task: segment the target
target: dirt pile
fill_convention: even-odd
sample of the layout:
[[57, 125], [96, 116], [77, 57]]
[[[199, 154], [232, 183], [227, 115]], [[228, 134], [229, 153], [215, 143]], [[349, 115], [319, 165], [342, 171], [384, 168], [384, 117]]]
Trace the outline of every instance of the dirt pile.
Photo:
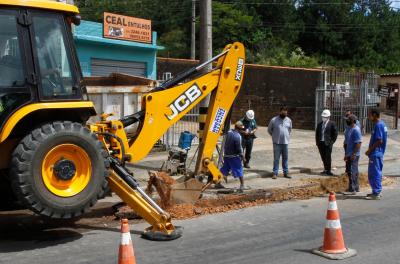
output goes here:
[[[289, 200], [302, 200], [324, 195], [328, 192], [333, 191], [338, 193], [346, 191], [348, 187], [348, 180], [347, 176], [343, 175], [342, 176], [325, 178], [303, 180], [304, 184], [302, 186], [287, 188], [279, 188], [263, 190], [252, 190], [243, 194], [219, 194], [214, 198], [202, 199], [193, 204], [172, 204], [166, 207], [166, 211], [175, 219], [184, 219], [197, 217], [203, 215], [225, 212], [266, 204], [274, 202], [279, 202]], [[368, 186], [368, 178], [366, 174], [360, 174], [360, 185], [363, 187]], [[385, 185], [393, 184], [394, 180], [389, 178], [384, 178], [383, 183]], [[125, 208], [124, 211], [129, 209]]]
[[[239, 195], [235, 194], [227, 195], [220, 195], [216, 198], [200, 200], [194, 204], [180, 204], [172, 206], [166, 209], [174, 219], [180, 219], [191, 218], [203, 215], [230, 211], [260, 205], [288, 200], [302, 200], [324, 195], [328, 192], [333, 191], [338, 193], [346, 191], [348, 187], [348, 179], [346, 175], [338, 177], [323, 178], [310, 180], [306, 180], [304, 185], [296, 187], [281, 189], [258, 190], [244, 194]], [[368, 186], [368, 179], [367, 174], [360, 174], [360, 185], [363, 187]], [[385, 186], [393, 183], [393, 179], [386, 178], [382, 181]]]
[[165, 209], [171, 206], [172, 206], [171, 195], [171, 186], [177, 182], [167, 173], [162, 171], [149, 171], [149, 178], [147, 187], [146, 192], [150, 195], [151, 195], [153, 191], [153, 187], [155, 188], [157, 192], [160, 199], [160, 206]]

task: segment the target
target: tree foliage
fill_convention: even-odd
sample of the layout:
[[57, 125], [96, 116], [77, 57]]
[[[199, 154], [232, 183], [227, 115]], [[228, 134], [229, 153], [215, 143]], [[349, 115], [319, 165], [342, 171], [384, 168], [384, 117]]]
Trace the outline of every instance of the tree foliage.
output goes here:
[[[334, 66], [342, 68], [361, 69], [380, 71], [400, 71], [400, 11], [392, 7], [390, 1], [386, 0], [219, 0], [213, 0], [213, 47], [216, 54], [228, 43], [239, 40], [245, 44], [247, 51], [247, 62], [287, 66], [306, 67], [313, 67], [321, 65]], [[167, 1], [155, 0], [76, 0], [84, 19], [101, 21], [103, 12], [105, 11], [150, 19], [153, 21], [153, 30], [158, 32], [160, 44], [167, 48], [161, 52], [161, 56], [188, 58], [190, 54], [191, 0], [171, 0]], [[197, 29], [199, 24], [199, 18], [197, 13]], [[200, 37], [197, 30], [197, 41]]]

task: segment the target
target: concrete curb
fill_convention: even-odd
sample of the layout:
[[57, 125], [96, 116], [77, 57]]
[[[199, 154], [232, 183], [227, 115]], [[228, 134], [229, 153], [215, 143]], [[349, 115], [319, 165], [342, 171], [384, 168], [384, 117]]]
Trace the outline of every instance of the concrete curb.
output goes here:
[[319, 247], [318, 249], [313, 249], [311, 252], [316, 255], [324, 257], [328, 259], [335, 260], [341, 260], [352, 257], [357, 255], [357, 251], [353, 249], [347, 248], [347, 252], [340, 254], [331, 254], [323, 252], [322, 252]]

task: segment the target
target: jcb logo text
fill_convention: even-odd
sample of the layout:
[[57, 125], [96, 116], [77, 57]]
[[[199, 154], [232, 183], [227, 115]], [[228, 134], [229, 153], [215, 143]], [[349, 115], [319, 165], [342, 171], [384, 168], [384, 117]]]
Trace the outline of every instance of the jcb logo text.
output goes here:
[[174, 118], [180, 113], [186, 109], [197, 99], [202, 95], [202, 92], [197, 85], [198, 84], [194, 84], [189, 88], [182, 94], [172, 103], [168, 106], [171, 110], [172, 114], [170, 115], [165, 114], [165, 115], [170, 121]]

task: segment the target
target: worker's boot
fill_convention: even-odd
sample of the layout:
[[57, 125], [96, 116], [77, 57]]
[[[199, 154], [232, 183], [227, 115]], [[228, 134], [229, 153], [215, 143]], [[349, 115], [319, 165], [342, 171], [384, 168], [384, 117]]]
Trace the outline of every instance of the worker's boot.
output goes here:
[[224, 189], [225, 188], [220, 182], [216, 184], [214, 186], [215, 189]]
[[328, 176], [337, 176], [331, 172], [332, 171], [327, 171], [326, 174]]
[[288, 173], [284, 173], [284, 177], [290, 179], [292, 178]]
[[380, 200], [382, 196], [379, 194], [371, 194], [369, 195], [368, 195], [364, 198], [367, 200]]

